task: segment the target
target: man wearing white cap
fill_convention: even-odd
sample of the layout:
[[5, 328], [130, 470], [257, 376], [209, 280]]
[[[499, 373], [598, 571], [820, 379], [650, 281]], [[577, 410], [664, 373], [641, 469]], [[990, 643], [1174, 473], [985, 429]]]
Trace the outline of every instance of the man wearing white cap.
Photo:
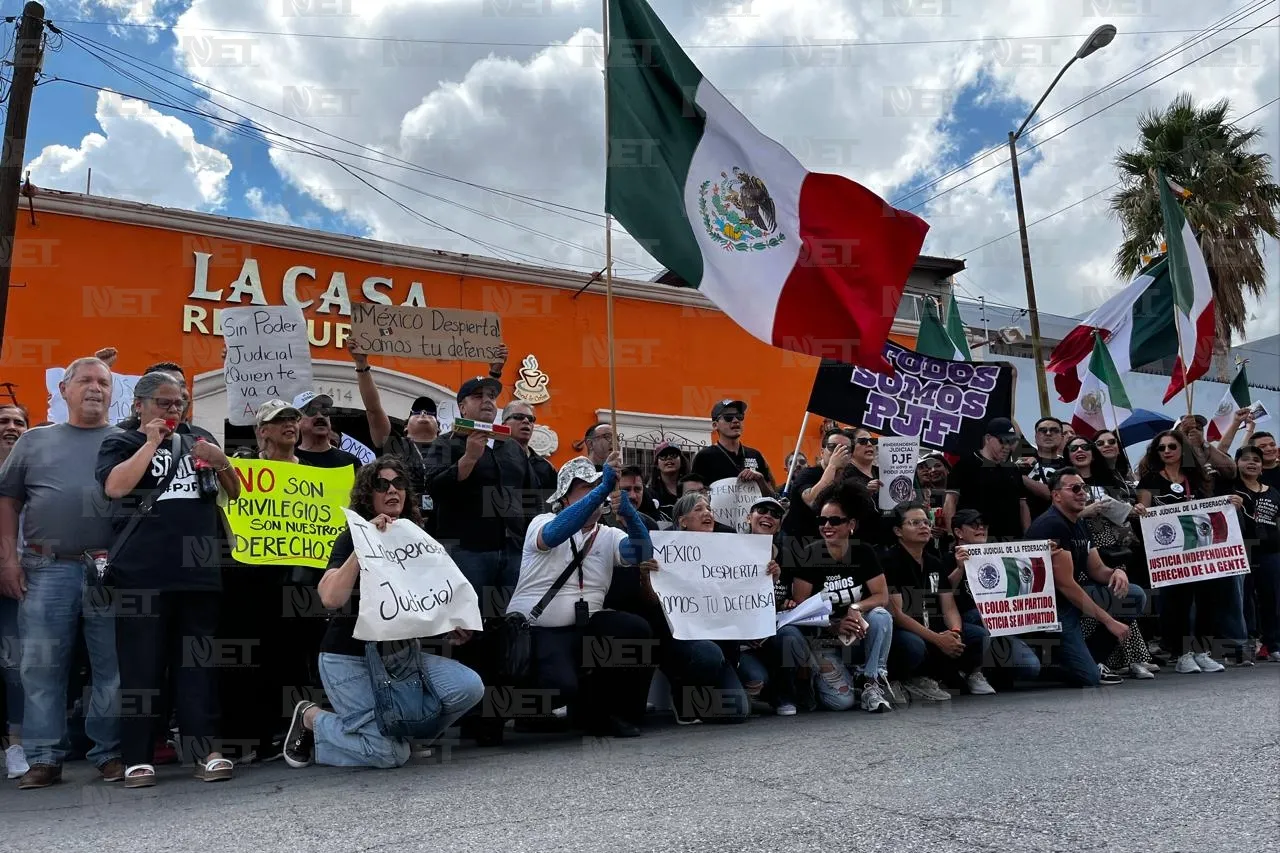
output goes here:
[[329, 395], [308, 391], [295, 396], [292, 407], [300, 411], [299, 438], [295, 453], [300, 461], [311, 466], [325, 468], [339, 468], [350, 465], [357, 472], [361, 466], [359, 459], [352, 454], [333, 446], [332, 439], [333, 435], [332, 422], [333, 400]]

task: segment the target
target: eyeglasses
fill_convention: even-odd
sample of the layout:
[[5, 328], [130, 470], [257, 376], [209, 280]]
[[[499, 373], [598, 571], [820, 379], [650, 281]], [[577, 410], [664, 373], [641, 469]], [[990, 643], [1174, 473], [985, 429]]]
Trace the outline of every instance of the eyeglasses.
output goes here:
[[901, 522], [901, 526], [906, 527], [927, 527], [931, 524], [927, 518], [922, 519], [920, 518], [914, 518], [910, 519], [907, 519]]
[[1167, 452], [1178, 451], [1182, 448], [1177, 443], [1172, 443], [1170, 444], [1162, 444], [1157, 447], [1160, 452]]
[[1085, 487], [1083, 483], [1076, 483], [1074, 484], [1058, 486], [1059, 490], [1069, 491], [1075, 494], [1080, 494], [1085, 491]]
[[504, 422], [513, 420], [519, 422], [524, 423], [526, 422], [531, 424], [536, 422], [536, 418], [533, 414], [518, 413], [514, 413], [504, 418]]
[[1115, 439], [1100, 439], [1094, 442], [1096, 447], [1107, 447], [1116, 446], [1119, 442]]
[[175, 399], [155, 397], [154, 396], [146, 398], [151, 400], [157, 407], [163, 410], [172, 410], [174, 409], [181, 410], [186, 408], [187, 403], [185, 399]]
[[729, 422], [744, 422], [745, 418], [743, 414], [734, 412], [721, 413], [720, 419]]
[[407, 484], [405, 478], [400, 475], [392, 479], [388, 479], [380, 477], [375, 479], [373, 485], [374, 492], [384, 493], [393, 488], [402, 492], [406, 490]]
[[876, 439], [867, 437], [860, 437], [855, 439], [855, 443], [860, 446], [875, 446], [879, 443]]
[[316, 405], [312, 405], [302, 409], [303, 413], [305, 417], [329, 416], [332, 411], [332, 407]]
[[783, 516], [783, 511], [778, 507], [771, 505], [765, 505], [763, 506], [752, 508], [752, 512], [763, 515], [769, 515], [776, 519], [781, 519]]
[[818, 520], [818, 524], [820, 527], [827, 526], [839, 526], [846, 523], [850, 520], [848, 517], [838, 516], [819, 516]]

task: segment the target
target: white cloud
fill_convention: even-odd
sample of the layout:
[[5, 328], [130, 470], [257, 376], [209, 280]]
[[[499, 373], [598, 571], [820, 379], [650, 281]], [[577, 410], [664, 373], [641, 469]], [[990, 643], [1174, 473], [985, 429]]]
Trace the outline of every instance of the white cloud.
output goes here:
[[264, 189], [257, 187], [251, 187], [245, 194], [245, 200], [253, 216], [257, 220], [287, 225], [294, 224], [293, 218], [285, 206], [278, 202], [270, 202], [266, 201]]
[[231, 160], [221, 151], [197, 142], [191, 127], [179, 119], [162, 114], [145, 103], [104, 90], [98, 94], [95, 116], [103, 132], [86, 134], [77, 147], [53, 144], [44, 148], [28, 165], [34, 185], [83, 192], [91, 168], [93, 193], [161, 205], [208, 211], [220, 207], [224, 200], [226, 180], [232, 168]]

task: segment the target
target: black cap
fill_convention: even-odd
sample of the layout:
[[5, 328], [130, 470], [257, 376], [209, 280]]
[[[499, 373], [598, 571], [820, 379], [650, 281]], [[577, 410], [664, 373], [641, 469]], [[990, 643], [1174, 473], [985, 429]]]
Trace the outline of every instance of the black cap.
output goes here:
[[415, 412], [426, 412], [432, 415], [437, 415], [438, 411], [437, 403], [431, 397], [425, 396], [420, 396], [413, 401], [410, 408], [410, 415]]
[[726, 410], [733, 409], [745, 416], [748, 407], [744, 401], [739, 400], [725, 399], [717, 402], [713, 407], [711, 414], [712, 421], [719, 419]]
[[952, 521], [952, 529], [965, 525], [986, 524], [980, 512], [975, 509], [960, 509], [954, 515]]
[[494, 388], [496, 394], [500, 395], [503, 389], [502, 382], [487, 376], [478, 376], [464, 382], [458, 392], [457, 397], [457, 402], [461, 403], [465, 398], [470, 396], [477, 391], [487, 386]]
[[985, 433], [998, 438], [1013, 438], [1017, 436], [1015, 428], [1011, 420], [1000, 417], [996, 417], [987, 422]]

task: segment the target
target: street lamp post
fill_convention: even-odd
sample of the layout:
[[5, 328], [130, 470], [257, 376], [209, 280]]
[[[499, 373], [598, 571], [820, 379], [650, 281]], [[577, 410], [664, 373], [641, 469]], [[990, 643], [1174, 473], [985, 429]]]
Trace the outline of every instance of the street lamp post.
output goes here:
[[1106, 46], [1113, 40], [1116, 34], [1116, 27], [1106, 24], [1096, 28], [1059, 72], [1018, 129], [1009, 133], [1008, 140], [1021, 247], [1026, 292], [1041, 416], [1046, 417], [1050, 415], [1050, 405], [1034, 283], [1016, 147], [1016, 142], [1055, 86], [1071, 65]]

